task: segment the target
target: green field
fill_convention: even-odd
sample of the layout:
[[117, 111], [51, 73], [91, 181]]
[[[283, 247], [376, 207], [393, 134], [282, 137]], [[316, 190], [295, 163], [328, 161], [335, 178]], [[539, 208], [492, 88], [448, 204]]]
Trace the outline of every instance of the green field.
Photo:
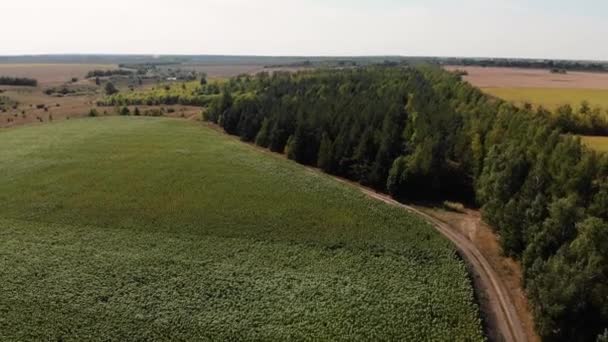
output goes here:
[[367, 198], [359, 191], [275, 155], [261, 153], [240, 142], [192, 122], [160, 118], [109, 117], [74, 120], [1, 131], [0, 135], [0, 340], [298, 340], [482, 340], [482, 327], [466, 268], [451, 245], [429, 225], [401, 210]]
[[597, 151], [602, 152], [608, 152], [608, 137], [598, 136], [581, 136], [581, 138], [584, 144]]
[[608, 110], [608, 90], [596, 89], [566, 89], [544, 88], [484, 88], [483, 91], [489, 94], [513, 103], [517, 105], [521, 105], [525, 103], [529, 103], [535, 105], [541, 105], [546, 108], [553, 110], [562, 105], [569, 104], [577, 109], [583, 101], [589, 102], [592, 107], [599, 107]]

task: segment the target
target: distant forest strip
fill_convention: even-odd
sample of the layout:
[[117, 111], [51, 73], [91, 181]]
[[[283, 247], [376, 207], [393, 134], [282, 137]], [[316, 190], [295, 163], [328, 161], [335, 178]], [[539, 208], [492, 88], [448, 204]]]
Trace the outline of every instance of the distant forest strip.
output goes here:
[[545, 69], [550, 70], [555, 73], [564, 73], [568, 71], [608, 72], [608, 62], [575, 61], [565, 60], [501, 58], [466, 58], [444, 57], [357, 57], [353, 58], [336, 58], [314, 59], [304, 59], [278, 64], [266, 64], [265, 68], [292, 67], [299, 67], [303, 68], [318, 67], [339, 67], [368, 66], [374, 64], [397, 65], [416, 65], [425, 64], [490, 67], [503, 67], [533, 69]]
[[88, 72], [86, 76], [86, 78], [102, 77], [119, 76], [129, 76], [135, 74], [135, 72], [130, 70], [120, 69], [116, 69], [112, 70], [93, 70]]
[[481, 207], [485, 220], [497, 229], [505, 253], [522, 261], [524, 272], [525, 287], [535, 314], [537, 330], [544, 339], [555, 341], [593, 341], [608, 328], [608, 155], [588, 151], [577, 138], [565, 134], [547, 117], [485, 95], [456, 75], [435, 67], [384, 67], [267, 74], [235, 78], [223, 86], [222, 94], [215, 97], [204, 114], [204, 118], [221, 126], [228, 133], [276, 152], [285, 153], [291, 159], [390, 193], [396, 198], [414, 200], [439, 199], [457, 199], [475, 203]]
[[38, 81], [36, 79], [26, 78], [12, 77], [0, 76], [0, 85], [19, 86], [30, 86], [35, 87], [38, 85]]
[[607, 72], [608, 72], [608, 62], [577, 61], [534, 59], [518, 59], [496, 58], [430, 58], [428, 62], [433, 61], [446, 65], [476, 66], [487, 67], [504, 67], [523, 68], [546, 69], [552, 70], [556, 72], [571, 71]]

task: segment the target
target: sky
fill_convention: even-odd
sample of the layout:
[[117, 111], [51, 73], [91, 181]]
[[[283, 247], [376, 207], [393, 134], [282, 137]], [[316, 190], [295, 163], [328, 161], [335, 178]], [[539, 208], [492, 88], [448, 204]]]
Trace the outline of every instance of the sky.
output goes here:
[[301, 56], [357, 56], [380, 55], [487, 57], [512, 57], [608, 60], [608, 0], [269, 0], [1, 0], [0, 11], [0, 55], [82, 53], [127, 54], [199, 54]]

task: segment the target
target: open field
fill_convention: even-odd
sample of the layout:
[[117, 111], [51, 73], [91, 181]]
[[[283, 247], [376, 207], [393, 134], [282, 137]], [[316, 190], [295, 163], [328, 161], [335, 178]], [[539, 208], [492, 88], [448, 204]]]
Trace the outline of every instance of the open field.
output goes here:
[[89, 71], [97, 69], [102, 70], [108, 70], [117, 68], [117, 65], [105, 64], [8, 64], [0, 63], [0, 75], [16, 77], [24, 77], [37, 79], [40, 85], [45, 86], [64, 83], [74, 77], [83, 79]]
[[447, 66], [446, 69], [451, 70], [464, 70], [469, 74], [463, 78], [479, 88], [554, 88], [577, 89], [603, 89], [608, 90], [608, 73], [574, 72], [569, 72], [566, 74], [555, 74], [545, 69], [533, 69], [490, 67]]
[[553, 110], [562, 105], [570, 104], [574, 109], [578, 108], [583, 101], [587, 101], [591, 107], [598, 107], [608, 110], [608, 90], [604, 89], [576, 89], [554, 88], [483, 88], [483, 91], [489, 94], [513, 103], [517, 105], [521, 105], [528, 103], [538, 106]]
[[0, 165], [4, 173], [0, 183], [0, 281], [4, 295], [0, 296], [0, 340], [98, 339], [225, 339], [440, 340], [481, 340], [481, 325], [466, 268], [450, 244], [426, 222], [401, 210], [367, 198], [364, 194], [325, 175], [310, 172], [278, 156], [262, 154], [226, 136], [186, 121], [160, 118], [109, 117], [66, 121], [0, 132]]
[[588, 101], [592, 107], [599, 107], [608, 110], [608, 73], [572, 72], [565, 74], [556, 74], [544, 69], [527, 69], [515, 68], [481, 67], [447, 66], [447, 70], [464, 70], [469, 74], [463, 78], [487, 93], [518, 105], [529, 103], [537, 106], [541, 105], [551, 110], [568, 103], [576, 109], [583, 101]]
[[581, 138], [583, 142], [586, 145], [595, 150], [601, 152], [608, 152], [608, 137], [594, 136], [582, 136]]

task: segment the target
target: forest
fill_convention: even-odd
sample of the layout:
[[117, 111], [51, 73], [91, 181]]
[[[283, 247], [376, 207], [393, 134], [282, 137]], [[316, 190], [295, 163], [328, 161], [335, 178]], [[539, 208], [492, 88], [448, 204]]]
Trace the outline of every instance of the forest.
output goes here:
[[0, 85], [17, 86], [29, 86], [36, 87], [38, 83], [37, 79], [26, 78], [12, 77], [0, 76]]
[[431, 57], [427, 59], [429, 62], [433, 61], [445, 65], [477, 66], [486, 67], [508, 67], [517, 68], [540, 69], [548, 69], [556, 73], [563, 73], [569, 71], [604, 72], [608, 72], [608, 63], [604, 62], [583, 61], [571, 60], [532, 59], [510, 58], [464, 58], [448, 57], [444, 58], [438, 57], [435, 58]]
[[129, 76], [134, 74], [134, 71], [122, 69], [116, 69], [114, 70], [94, 70], [90, 71], [87, 73], [86, 78], [102, 77], [119, 76]]
[[432, 66], [404, 67], [375, 66], [355, 69], [306, 71], [295, 73], [264, 73], [234, 78], [224, 84], [220, 95], [214, 96], [203, 114], [205, 120], [218, 124], [228, 133], [287, 156], [299, 163], [318, 167], [328, 173], [341, 176], [389, 193], [398, 199], [411, 201], [455, 199], [480, 207], [486, 221], [496, 228], [505, 254], [520, 260], [523, 266], [525, 286], [534, 313], [538, 332], [545, 341], [594, 341], [608, 329], [608, 156], [587, 150], [576, 137], [569, 135], [547, 115], [541, 115], [488, 96], [462, 80], [460, 76]]

